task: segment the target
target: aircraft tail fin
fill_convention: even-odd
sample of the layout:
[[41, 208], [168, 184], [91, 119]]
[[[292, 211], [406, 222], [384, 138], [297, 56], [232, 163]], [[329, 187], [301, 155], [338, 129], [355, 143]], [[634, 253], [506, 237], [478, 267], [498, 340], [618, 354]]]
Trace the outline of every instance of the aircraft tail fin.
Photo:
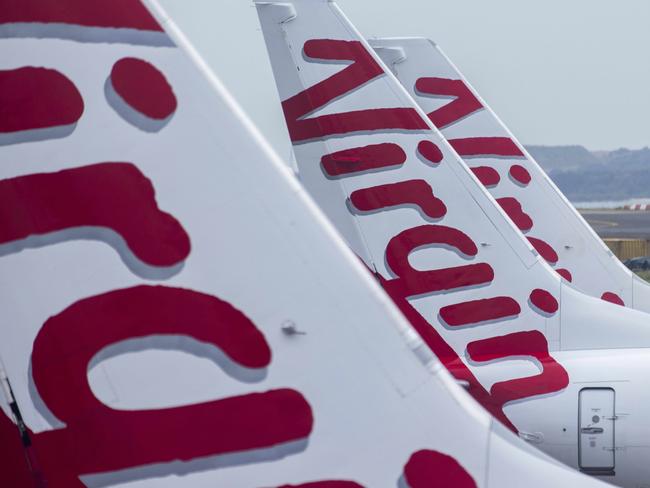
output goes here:
[[[555, 247], [534, 234], [525, 234], [534, 221], [517, 199], [507, 195], [496, 201], [480, 183], [479, 178], [503, 179], [502, 173], [490, 167], [469, 169], [457, 153], [497, 157], [509, 168], [522, 156], [514, 144], [499, 137], [485, 137], [474, 140], [460, 139], [449, 143], [333, 1], [296, 0], [291, 2], [257, 2], [258, 12], [296, 158], [301, 181], [406, 316], [429, 348], [486, 409], [511, 429], [517, 430], [505, 413], [509, 405], [561, 393], [569, 386], [569, 372], [553, 355], [569, 341], [576, 347], [606, 347], [612, 336], [626, 338], [616, 344], [647, 344], [647, 317], [633, 310], [623, 309], [583, 295], [566, 284], [554, 267], [560, 258]], [[398, 75], [407, 53], [390, 45], [389, 61]], [[454, 117], [461, 112], [474, 113], [464, 102], [443, 116]], [[610, 334], [595, 336], [587, 330], [596, 326], [610, 330]], [[585, 314], [579, 321], [573, 311], [582, 310]]]
[[[560, 276], [588, 294], [645, 311], [650, 311], [650, 286], [632, 277], [632, 273], [617, 259], [524, 147], [491, 109], [437, 44], [425, 38], [387, 38], [368, 41], [384, 61], [392, 66], [392, 71], [483, 184], [513, 218], [513, 204], [528, 216], [525, 220], [515, 220], [522, 232], [537, 243], [544, 242], [545, 258], [551, 257], [550, 262]], [[397, 50], [401, 53], [397, 60], [394, 54]]]

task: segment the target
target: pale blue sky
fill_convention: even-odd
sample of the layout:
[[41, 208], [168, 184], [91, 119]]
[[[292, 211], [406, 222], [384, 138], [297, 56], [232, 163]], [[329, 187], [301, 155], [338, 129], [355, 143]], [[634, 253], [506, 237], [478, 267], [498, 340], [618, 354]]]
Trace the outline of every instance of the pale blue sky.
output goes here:
[[[443, 2], [435, 0], [339, 0], [339, 5], [364, 36], [426, 36], [436, 41], [464, 73], [520, 140], [526, 144], [581, 144], [591, 149], [637, 148], [650, 145], [650, 0], [547, 0], [543, 2], [526, 0], [459, 0]], [[280, 154], [287, 158], [289, 147], [276, 90], [255, 10], [250, 0], [159, 0]]]

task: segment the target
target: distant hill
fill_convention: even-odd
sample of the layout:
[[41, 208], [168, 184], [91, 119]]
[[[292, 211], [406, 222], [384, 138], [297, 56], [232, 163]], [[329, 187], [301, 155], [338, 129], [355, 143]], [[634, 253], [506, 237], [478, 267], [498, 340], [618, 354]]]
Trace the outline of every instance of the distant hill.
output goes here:
[[622, 168], [626, 170], [650, 170], [650, 148], [646, 147], [639, 150], [619, 149], [608, 153], [605, 162], [612, 167]]
[[623, 200], [631, 198], [650, 198], [650, 147], [638, 150], [620, 149], [612, 151], [591, 152], [582, 146], [533, 146], [525, 147], [570, 200], [576, 202], [612, 200]]
[[547, 172], [551, 170], [559, 170], [566, 171], [600, 164], [601, 162], [597, 156], [582, 146], [575, 145], [573, 146], [526, 146], [526, 148], [531, 154], [543, 167]]

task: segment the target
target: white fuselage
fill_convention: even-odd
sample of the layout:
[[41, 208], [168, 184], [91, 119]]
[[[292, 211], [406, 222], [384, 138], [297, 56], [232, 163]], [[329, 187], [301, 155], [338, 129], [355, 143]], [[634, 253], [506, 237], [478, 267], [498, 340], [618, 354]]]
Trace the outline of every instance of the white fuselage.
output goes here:
[[[546, 453], [570, 466], [614, 484], [625, 487], [639, 487], [650, 481], [650, 466], [646, 461], [650, 452], [650, 425], [647, 407], [650, 403], [650, 392], [647, 388], [647, 375], [650, 370], [650, 349], [605, 349], [603, 350], [565, 351], [552, 353], [554, 357], [569, 373], [570, 385], [562, 392], [508, 405], [504, 409], [506, 414], [519, 430], [521, 436]], [[517, 367], [511, 362], [503, 362], [501, 372], [510, 376]], [[603, 398], [594, 398], [584, 395], [593, 391], [605, 394]], [[494, 364], [492, 370], [495, 381], [500, 374], [498, 365]], [[522, 363], [521, 368], [528, 368], [530, 363]]]

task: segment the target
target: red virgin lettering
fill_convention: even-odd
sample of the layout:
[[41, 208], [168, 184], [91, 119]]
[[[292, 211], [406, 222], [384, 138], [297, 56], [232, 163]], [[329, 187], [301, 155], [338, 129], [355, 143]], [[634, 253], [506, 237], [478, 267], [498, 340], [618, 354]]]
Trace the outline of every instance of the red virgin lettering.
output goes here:
[[422, 271], [414, 269], [408, 262], [408, 255], [419, 248], [430, 247], [448, 247], [465, 256], [474, 256], [477, 252], [476, 246], [466, 234], [454, 228], [437, 225], [424, 225], [405, 230], [391, 239], [386, 248], [386, 260], [389, 268], [398, 277], [385, 284], [395, 292], [405, 296], [411, 296], [489, 283], [494, 279], [493, 269], [487, 263], [482, 263], [431, 270]]
[[306, 41], [303, 48], [305, 56], [314, 60], [352, 62], [339, 72], [295, 95], [282, 102], [282, 106], [291, 140], [295, 143], [334, 135], [360, 131], [371, 131], [384, 129], [427, 130], [428, 126], [413, 108], [385, 108], [361, 110], [307, 118], [310, 114], [337, 98], [384, 74], [383, 70], [361, 43], [357, 41], [350, 41], [323, 39], [315, 39]]
[[[417, 270], [409, 262], [410, 254], [424, 247], [436, 247], [459, 254], [461, 258], [471, 260], [477, 256], [478, 248], [468, 235], [451, 227], [429, 224], [407, 229], [392, 237], [385, 248], [386, 267], [394, 277], [388, 279], [375, 272], [381, 284], [424, 341], [456, 378], [469, 382], [468, 392], [496, 417], [515, 432], [515, 427], [503, 414], [503, 406], [510, 398], [497, 390], [497, 395], [488, 392], [478, 381], [452, 347], [447, 344], [437, 331], [409, 302], [410, 298], [471, 287], [488, 286], [494, 279], [494, 271], [488, 263], [473, 262], [448, 268]], [[298, 142], [364, 130], [389, 130], [396, 127], [376, 122], [372, 127], [363, 117], [368, 111], [350, 112], [311, 118], [305, 118], [331, 101], [337, 99], [379, 75], [381, 70], [373, 70], [374, 59], [367, 59], [368, 54], [357, 42], [315, 40], [306, 42], [304, 49], [306, 57], [333, 60], [346, 60], [352, 62], [341, 71], [285, 101], [283, 105], [292, 140]], [[406, 180], [357, 189], [349, 193], [349, 207], [352, 212], [381, 212], [404, 206], [415, 206], [424, 218], [443, 218], [447, 207], [433, 192], [426, 180]], [[448, 305], [440, 309], [440, 318], [449, 328], [481, 325], [493, 321], [507, 320], [522, 313], [520, 304], [512, 297], [500, 296], [480, 299]], [[419, 87], [439, 95], [455, 97], [453, 101], [433, 113], [434, 122], [444, 127], [482, 108], [481, 104], [461, 81], [433, 79]], [[390, 160], [398, 160], [400, 167], [405, 162], [402, 156], [388, 158], [390, 162], [377, 161], [378, 157], [363, 155], [359, 147], [323, 156], [321, 163], [325, 176], [334, 177], [399, 166]], [[463, 156], [523, 157], [522, 152], [511, 139], [504, 137], [473, 137], [452, 140], [452, 145]], [[529, 230], [534, 223], [514, 198], [504, 198], [500, 203], [521, 229]], [[443, 152], [432, 142], [425, 139], [418, 143], [417, 156], [421, 161], [435, 168], [444, 158]], [[495, 186], [500, 182], [500, 175], [493, 167], [479, 166], [472, 170], [484, 185]], [[516, 389], [521, 385], [522, 398], [535, 389], [536, 382], [532, 387], [523, 378], [521, 383], [512, 383]], [[512, 165], [510, 178], [519, 178], [518, 184], [523, 184], [526, 175]], [[544, 350], [548, 350], [545, 339], [541, 335]]]
[[529, 230], [533, 227], [533, 222], [529, 215], [522, 210], [521, 204], [517, 199], [510, 197], [505, 197], [496, 199], [497, 202], [519, 229], [524, 232]]
[[[407, 300], [407, 296], [417, 294], [418, 289], [403, 286], [399, 280], [387, 280], [378, 273], [374, 273], [382, 286], [424, 342], [456, 379], [468, 382], [468, 391], [484, 408], [513, 432], [517, 432], [516, 428], [504, 414], [501, 406], [481, 384], [456, 353], [441, 336], [434, 326], [427, 321]], [[419, 293], [426, 293], [426, 288], [421, 288]]]
[[418, 143], [417, 150], [418, 154], [422, 156], [426, 161], [435, 165], [439, 164], [443, 160], [443, 156], [442, 152], [438, 146], [432, 142], [428, 140], [423, 140]]
[[456, 459], [448, 455], [432, 450], [421, 450], [416, 452], [411, 456], [404, 469], [404, 480], [408, 488], [476, 488], [477, 484], [469, 473], [460, 465]]
[[298, 485], [283, 485], [277, 488], [364, 488], [363, 486], [357, 483], [352, 481], [336, 480], [331, 480], [329, 481], [321, 481], [306, 483]]
[[531, 175], [523, 166], [519, 165], [512, 165], [509, 170], [509, 175], [512, 180], [516, 183], [521, 186], [526, 186], [530, 183], [531, 179]]
[[456, 80], [432, 77], [424, 77], [417, 80], [415, 86], [416, 92], [421, 95], [432, 95], [437, 97], [444, 96], [454, 98], [451, 102], [427, 114], [430, 119], [438, 129], [442, 129], [463, 118], [483, 108], [480, 102], [462, 80]]
[[530, 294], [529, 299], [532, 305], [545, 314], [554, 314], [559, 309], [559, 305], [557, 301], [553, 295], [547, 291], [542, 289], [534, 289]]
[[348, 149], [324, 155], [321, 159], [321, 165], [325, 174], [332, 177], [345, 176], [361, 172], [385, 169], [391, 169], [403, 165], [407, 158], [406, 153], [399, 145], [391, 143], [383, 143]]
[[[403, 470], [403, 475], [398, 485], [408, 488], [430, 488], [434, 487], [447, 488], [476, 488], [476, 484], [471, 476], [454, 457], [432, 450], [419, 450], [411, 455]], [[328, 480], [311, 482], [298, 485], [284, 485], [277, 488], [365, 488], [354, 481], [340, 480]]]
[[470, 169], [483, 185], [489, 188], [497, 185], [500, 181], [500, 177], [498, 172], [492, 168], [487, 166], [479, 166], [477, 167], [471, 167]]
[[[167, 267], [179, 264], [190, 254], [190, 243], [188, 235], [176, 219], [158, 208], [152, 183], [131, 163], [101, 163], [52, 173], [33, 174], [0, 181], [0, 244], [15, 243], [16, 250], [33, 245], [42, 245], [44, 236], [51, 233], [68, 231], [78, 228], [108, 228], [120, 236], [134, 255], [145, 264], [157, 267]], [[36, 244], [24, 240], [31, 237], [40, 239]], [[84, 237], [89, 237], [93, 232], [85, 230]]]
[[400, 295], [409, 296], [414, 296], [448, 290], [454, 290], [472, 286], [486, 285], [492, 282], [494, 278], [494, 273], [492, 267], [486, 263], [475, 264], [444, 268], [433, 270], [421, 271], [411, 268], [409, 273], [387, 282], [387, 286]]
[[2, 468], [0, 471], [0, 486], [7, 487], [36, 487], [36, 481], [28, 463], [24, 447], [21, 441], [18, 427], [0, 410], [0, 454], [2, 457]]
[[622, 300], [620, 296], [615, 293], [611, 292], [606, 292], [601, 295], [601, 299], [608, 302], [623, 306], [625, 305], [623, 300]]
[[[110, 292], [79, 301], [45, 323], [35, 340], [32, 358], [33, 377], [38, 393], [49, 409], [67, 427], [37, 434], [34, 440], [51, 487], [76, 486], [78, 475], [110, 472], [143, 465], [189, 460], [222, 454], [274, 448], [286, 443], [306, 438], [311, 431], [313, 423], [311, 408], [301, 394], [291, 389], [278, 389], [260, 393], [252, 393], [194, 405], [156, 410], [123, 411], [115, 410], [99, 402], [89, 387], [87, 373], [90, 361], [103, 349], [128, 339], [175, 335], [189, 337], [203, 344], [210, 344], [222, 351], [233, 363], [245, 368], [257, 369], [267, 367], [271, 361], [271, 352], [262, 334], [244, 314], [219, 298], [189, 290], [157, 286], [139, 286]], [[282, 451], [270, 452], [269, 457], [282, 457]]]
[[[50, 129], [67, 127], [71, 130], [81, 117], [84, 110], [84, 103], [80, 93], [72, 81], [60, 72], [52, 69], [29, 67], [25, 67], [13, 70], [0, 70], [0, 130], [0, 145], [15, 142], [26, 142], [29, 138], [8, 139], [8, 134], [41, 129]], [[34, 137], [40, 139], [61, 136], [56, 134], [43, 134], [39, 137], [34, 133]]]
[[502, 157], [507, 157], [524, 156], [517, 146], [510, 138], [504, 137], [473, 137], [469, 138], [452, 139], [448, 140], [450, 144], [457, 152], [461, 156], [469, 157], [476, 156], [482, 156], [487, 157], [491, 156]]
[[478, 250], [473, 241], [463, 232], [457, 229], [451, 227], [439, 225], [423, 225], [403, 231], [392, 239], [387, 246], [387, 259], [393, 271], [406, 268], [407, 258], [408, 254], [418, 248], [425, 246], [446, 245], [456, 250], [465, 256], [472, 257], [476, 255]]
[[558, 269], [556, 269], [556, 272], [566, 280], [569, 282], [572, 282], [572, 276], [571, 272], [568, 269], [562, 268]]
[[438, 219], [445, 215], [446, 207], [442, 201], [433, 195], [433, 190], [425, 180], [409, 180], [400, 182], [361, 189], [353, 192], [350, 197], [351, 203], [356, 209], [366, 212], [379, 211], [398, 206], [414, 206], [419, 209], [425, 218]]
[[502, 296], [490, 298], [475, 300], [449, 305], [441, 308], [439, 313], [441, 317], [447, 325], [455, 327], [478, 324], [495, 320], [501, 320], [518, 315], [522, 311], [519, 305], [512, 297]]
[[533, 237], [527, 237], [528, 240], [539, 254], [550, 264], [556, 264], [559, 258], [555, 250], [546, 242], [541, 239]]
[[495, 383], [490, 390], [491, 395], [500, 403], [504, 405], [510, 402], [533, 396], [560, 391], [568, 386], [569, 380], [567, 371], [550, 356], [546, 339], [540, 331], [524, 331], [472, 342], [468, 344], [467, 351], [471, 360], [478, 362], [485, 362], [525, 356], [529, 356], [537, 360], [542, 365], [542, 372], [538, 375]]
[[141, 30], [162, 31], [161, 27], [139, 0], [109, 0], [90, 2], [83, 0], [58, 0], [54, 2], [39, 0], [20, 0], [6, 3], [0, 11], [0, 24], [21, 23], [39, 23], [72, 24], [89, 27], [126, 28]]
[[111, 85], [115, 91], [129, 107], [146, 117], [157, 120], [165, 119], [171, 116], [177, 108], [177, 101], [172, 89], [166, 78], [158, 69], [148, 62], [137, 58], [122, 58], [113, 65], [110, 76]]

